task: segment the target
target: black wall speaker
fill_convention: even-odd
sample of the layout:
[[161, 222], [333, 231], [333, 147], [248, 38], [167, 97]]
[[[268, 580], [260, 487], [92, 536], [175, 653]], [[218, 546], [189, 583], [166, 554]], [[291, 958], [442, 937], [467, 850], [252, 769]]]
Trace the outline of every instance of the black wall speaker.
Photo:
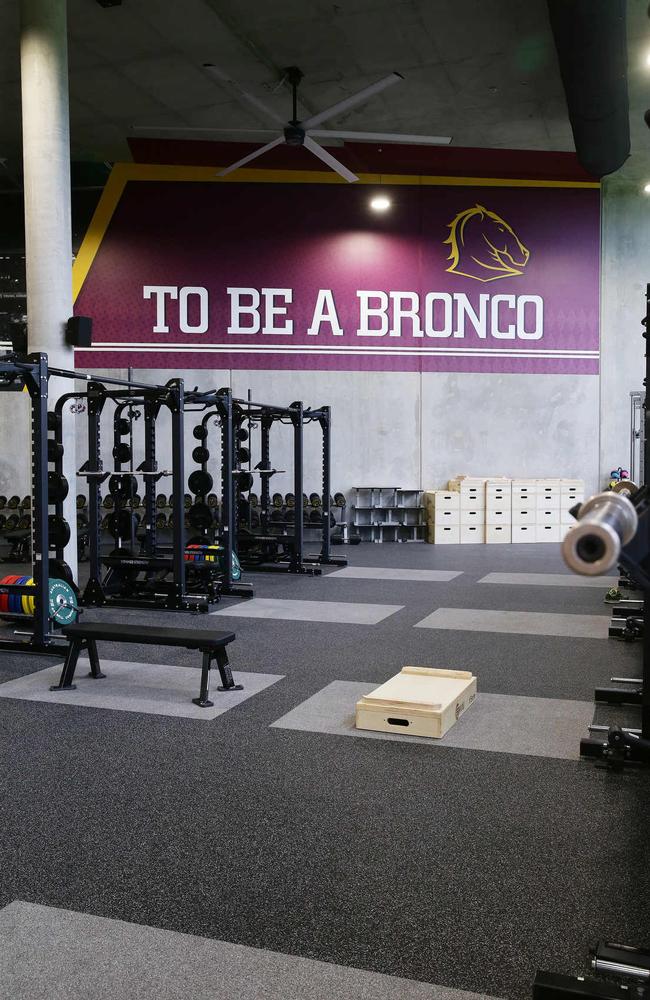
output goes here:
[[80, 347], [90, 347], [92, 343], [92, 319], [88, 317], [78, 316], [73, 316], [68, 319], [66, 326], [66, 343], [71, 346]]

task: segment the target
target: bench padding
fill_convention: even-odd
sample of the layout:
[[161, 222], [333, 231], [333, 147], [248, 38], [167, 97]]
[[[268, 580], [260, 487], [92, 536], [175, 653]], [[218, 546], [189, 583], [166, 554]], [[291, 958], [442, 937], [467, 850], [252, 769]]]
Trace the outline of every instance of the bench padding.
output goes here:
[[96, 641], [135, 643], [156, 645], [177, 646], [189, 649], [210, 650], [221, 648], [235, 640], [235, 632], [180, 629], [176, 628], [144, 626], [118, 623], [91, 622], [83, 624], [79, 623], [68, 626], [61, 630], [67, 639], [84, 639]]

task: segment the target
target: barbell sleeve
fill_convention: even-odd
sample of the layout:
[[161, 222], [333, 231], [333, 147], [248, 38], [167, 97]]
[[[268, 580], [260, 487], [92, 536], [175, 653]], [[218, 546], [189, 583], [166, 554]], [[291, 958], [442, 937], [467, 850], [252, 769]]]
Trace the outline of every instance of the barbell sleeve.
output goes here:
[[591, 576], [603, 574], [615, 567], [619, 561], [621, 548], [633, 538], [637, 529], [638, 519], [635, 507], [626, 496], [612, 492], [603, 492], [593, 496], [580, 506], [576, 524], [567, 534], [562, 543], [562, 554], [567, 567], [577, 574]]

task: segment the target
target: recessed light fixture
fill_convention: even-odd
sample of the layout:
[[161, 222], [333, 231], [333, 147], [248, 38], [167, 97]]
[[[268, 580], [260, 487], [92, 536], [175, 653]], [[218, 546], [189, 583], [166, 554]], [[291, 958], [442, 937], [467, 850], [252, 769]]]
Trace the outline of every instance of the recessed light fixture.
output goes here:
[[643, 190], [644, 190], [644, 193], [649, 194], [650, 194], [650, 183], [646, 183]]
[[387, 211], [391, 206], [391, 202], [389, 198], [383, 195], [377, 195], [372, 198], [370, 202], [370, 207], [373, 211], [381, 213]]

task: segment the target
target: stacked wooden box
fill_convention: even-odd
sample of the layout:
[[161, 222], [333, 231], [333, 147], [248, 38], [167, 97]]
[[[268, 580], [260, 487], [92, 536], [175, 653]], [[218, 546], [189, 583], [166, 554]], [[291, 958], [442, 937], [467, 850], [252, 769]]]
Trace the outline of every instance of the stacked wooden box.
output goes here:
[[427, 520], [427, 541], [439, 544], [480, 543], [496, 544], [530, 542], [560, 542], [574, 521], [569, 513], [570, 507], [584, 499], [584, 484], [581, 480], [557, 479], [520, 479], [459, 477], [449, 481], [447, 490], [429, 491], [423, 494]]

